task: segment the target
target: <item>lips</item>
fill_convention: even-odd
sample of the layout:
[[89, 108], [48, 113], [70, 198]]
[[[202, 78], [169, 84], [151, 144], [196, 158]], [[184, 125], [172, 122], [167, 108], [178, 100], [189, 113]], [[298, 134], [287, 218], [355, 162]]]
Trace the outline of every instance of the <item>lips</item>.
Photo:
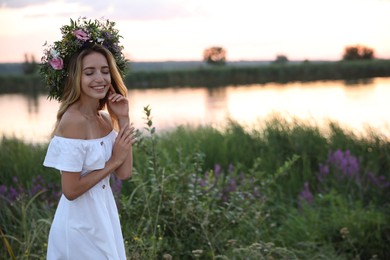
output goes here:
[[98, 86], [92, 86], [91, 88], [98, 91], [103, 90], [106, 88], [106, 85], [100, 85]]

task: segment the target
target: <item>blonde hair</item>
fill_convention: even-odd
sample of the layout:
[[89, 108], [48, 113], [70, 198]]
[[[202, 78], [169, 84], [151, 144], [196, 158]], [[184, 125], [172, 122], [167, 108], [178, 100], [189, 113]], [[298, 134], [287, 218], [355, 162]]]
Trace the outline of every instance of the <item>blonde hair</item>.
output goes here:
[[[53, 130], [52, 137], [57, 129], [57, 128], [62, 117], [69, 107], [74, 103], [80, 99], [81, 91], [81, 86], [82, 64], [84, 57], [94, 52], [102, 54], [107, 60], [110, 71], [111, 79], [111, 83], [116, 92], [116, 93], [120, 94], [125, 97], [127, 97], [127, 89], [123, 81], [123, 79], [118, 69], [115, 59], [110, 51], [101, 45], [96, 44], [83, 50], [77, 54], [71, 57], [67, 71], [68, 75], [65, 84], [64, 90], [62, 96], [60, 100], [60, 105], [59, 109], [57, 113], [57, 119]], [[114, 128], [118, 130], [118, 119], [108, 106], [107, 109], [110, 115]], [[105, 98], [99, 100], [99, 111], [105, 108], [107, 103], [108, 93]]]

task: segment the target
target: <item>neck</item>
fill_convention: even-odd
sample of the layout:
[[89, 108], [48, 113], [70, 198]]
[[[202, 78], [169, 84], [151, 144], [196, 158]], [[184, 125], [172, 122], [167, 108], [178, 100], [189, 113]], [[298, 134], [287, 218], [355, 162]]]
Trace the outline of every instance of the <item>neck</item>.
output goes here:
[[85, 100], [80, 100], [79, 104], [78, 105], [79, 111], [88, 117], [92, 117], [98, 115], [99, 104], [99, 100], [89, 100], [88, 102]]

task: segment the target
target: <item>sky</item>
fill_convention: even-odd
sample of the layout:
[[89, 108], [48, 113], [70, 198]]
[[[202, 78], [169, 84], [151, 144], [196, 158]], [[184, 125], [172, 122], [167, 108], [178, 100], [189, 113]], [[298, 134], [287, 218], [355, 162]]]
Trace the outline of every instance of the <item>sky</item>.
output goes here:
[[42, 55], [44, 42], [50, 44], [60, 39], [61, 35], [59, 28], [63, 25], [69, 24], [70, 18], [75, 19], [85, 16], [92, 19], [106, 18], [114, 21], [123, 38], [121, 43], [124, 47], [124, 55], [132, 61], [201, 61], [204, 49], [214, 46], [226, 48], [228, 61], [251, 60], [274, 60], [277, 55], [284, 55], [290, 60], [338, 60], [342, 58], [345, 47], [359, 44], [374, 49], [376, 58], [390, 59], [390, 0], [234, 0], [78, 0], [0, 0], [0, 62], [24, 62], [26, 54], [39, 62]]

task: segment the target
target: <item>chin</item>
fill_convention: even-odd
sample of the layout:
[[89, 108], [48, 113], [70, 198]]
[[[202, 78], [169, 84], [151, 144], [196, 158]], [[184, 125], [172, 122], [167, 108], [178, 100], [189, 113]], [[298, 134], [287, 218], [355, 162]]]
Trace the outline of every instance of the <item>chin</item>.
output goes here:
[[101, 94], [97, 95], [96, 94], [96, 98], [100, 100], [105, 98], [107, 96], [107, 92], [104, 94], [99, 95]]

